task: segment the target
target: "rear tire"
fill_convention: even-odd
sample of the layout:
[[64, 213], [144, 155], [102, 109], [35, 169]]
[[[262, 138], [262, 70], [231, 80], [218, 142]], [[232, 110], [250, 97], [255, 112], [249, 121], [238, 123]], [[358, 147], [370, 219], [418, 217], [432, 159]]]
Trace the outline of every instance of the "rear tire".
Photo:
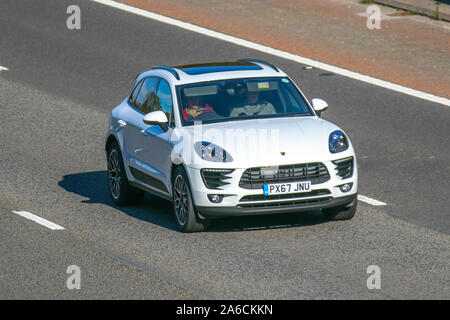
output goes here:
[[194, 206], [191, 194], [191, 190], [187, 176], [187, 175], [183, 167], [177, 167], [174, 172], [174, 175], [172, 181], [172, 188], [173, 192], [172, 198], [175, 220], [179, 231], [186, 233], [205, 231], [209, 226], [209, 220], [200, 219], [197, 214]]
[[117, 142], [113, 142], [107, 151], [107, 174], [108, 190], [111, 197], [115, 204], [120, 206], [136, 204], [141, 202], [143, 200], [145, 192], [143, 190], [135, 188], [130, 185], [126, 175], [125, 169], [120, 149]]
[[352, 202], [344, 206], [336, 207], [332, 208], [322, 209], [322, 212], [327, 219], [330, 220], [334, 221], [343, 220], [349, 220], [353, 218], [356, 212], [357, 208], [357, 198], [355, 198]]

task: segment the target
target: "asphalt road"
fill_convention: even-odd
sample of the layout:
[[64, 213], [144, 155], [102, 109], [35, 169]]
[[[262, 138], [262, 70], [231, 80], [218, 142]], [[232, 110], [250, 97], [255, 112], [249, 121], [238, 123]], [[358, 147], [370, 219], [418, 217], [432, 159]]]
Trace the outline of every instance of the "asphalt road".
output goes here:
[[[66, 29], [66, 9], [74, 1], [31, 1], [3, 0], [0, 4], [0, 65], [9, 69], [0, 73], [0, 298], [125, 298], [174, 299], [207, 298], [242, 299], [363, 298], [450, 298], [450, 200], [449, 108], [319, 70], [305, 70], [304, 66], [84, 0], [76, 1], [82, 11], [82, 30]], [[322, 97], [331, 105], [323, 117], [345, 128], [355, 146], [359, 162], [360, 194], [385, 202], [386, 207], [374, 207], [360, 202], [356, 218], [347, 222], [326, 222], [318, 212], [276, 216], [236, 218], [217, 221], [208, 233], [183, 234], [176, 231], [169, 202], [148, 196], [141, 206], [121, 208], [114, 206], [106, 191], [105, 158], [103, 144], [110, 110], [124, 98], [136, 74], [158, 64], [172, 65], [205, 61], [233, 60], [244, 57], [262, 58], [278, 65], [296, 80], [309, 98]], [[62, 231], [51, 231], [13, 214], [11, 210], [26, 210], [65, 227]], [[68, 290], [66, 286], [68, 265], [78, 265], [82, 271], [81, 290]], [[369, 265], [378, 265], [382, 271], [381, 290], [369, 290], [366, 285]]]

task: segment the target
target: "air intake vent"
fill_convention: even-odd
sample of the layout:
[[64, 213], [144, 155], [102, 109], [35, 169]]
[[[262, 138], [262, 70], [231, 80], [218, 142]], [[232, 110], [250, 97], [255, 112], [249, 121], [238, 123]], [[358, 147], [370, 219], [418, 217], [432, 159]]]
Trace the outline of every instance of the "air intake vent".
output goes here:
[[349, 158], [345, 158], [333, 161], [333, 165], [334, 163], [335, 165], [336, 174], [344, 179], [352, 177], [353, 173], [353, 166], [354, 160], [353, 162], [353, 157], [347, 157]]
[[322, 196], [331, 194], [330, 190], [325, 189], [322, 189], [318, 190], [314, 190], [310, 192], [288, 194], [272, 195], [266, 196], [261, 194], [253, 195], [249, 195], [245, 196], [240, 199], [241, 203], [242, 202], [261, 201], [274, 200], [299, 199], [307, 197]]
[[227, 180], [232, 178], [228, 175], [230, 174], [235, 170], [233, 169], [201, 169], [201, 172], [202, 178], [207, 188], [212, 189], [216, 189], [221, 190], [224, 185], [230, 184]]

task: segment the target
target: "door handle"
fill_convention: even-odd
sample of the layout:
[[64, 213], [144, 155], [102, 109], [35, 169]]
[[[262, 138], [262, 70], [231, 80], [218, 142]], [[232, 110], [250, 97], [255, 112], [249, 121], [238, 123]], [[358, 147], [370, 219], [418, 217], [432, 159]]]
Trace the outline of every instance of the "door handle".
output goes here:
[[147, 130], [143, 129], [139, 131], [141, 132], [140, 133], [144, 135], [144, 136], [148, 136], [149, 134], [149, 132]]

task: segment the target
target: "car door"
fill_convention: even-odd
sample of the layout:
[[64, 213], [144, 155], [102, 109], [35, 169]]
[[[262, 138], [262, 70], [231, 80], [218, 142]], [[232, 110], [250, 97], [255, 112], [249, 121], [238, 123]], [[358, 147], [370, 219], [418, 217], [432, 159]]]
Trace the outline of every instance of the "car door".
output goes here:
[[171, 138], [174, 126], [173, 109], [173, 97], [169, 83], [165, 80], [161, 79], [154, 95], [149, 98], [151, 99], [148, 103], [151, 111], [163, 111], [166, 115], [169, 122], [168, 127], [164, 129], [158, 125], [148, 125], [142, 122], [140, 131], [139, 146], [143, 149], [139, 152], [142, 163], [142, 168], [148, 176], [144, 182], [152, 187], [156, 188], [164, 192], [169, 192], [171, 183], [170, 181], [171, 161], [171, 155], [173, 143]]
[[[129, 107], [125, 121], [126, 122], [125, 133], [125, 148], [130, 161], [130, 166], [133, 167], [140, 166], [134, 164], [144, 161], [142, 153], [143, 150], [141, 138], [144, 123], [143, 122], [143, 118], [146, 113], [150, 112], [150, 108], [149, 104], [155, 93], [159, 79], [155, 77], [149, 77], [141, 81], [143, 82], [136, 87], [137, 93], [133, 92], [128, 102]], [[132, 172], [133, 176], [135, 176], [133, 170]]]

